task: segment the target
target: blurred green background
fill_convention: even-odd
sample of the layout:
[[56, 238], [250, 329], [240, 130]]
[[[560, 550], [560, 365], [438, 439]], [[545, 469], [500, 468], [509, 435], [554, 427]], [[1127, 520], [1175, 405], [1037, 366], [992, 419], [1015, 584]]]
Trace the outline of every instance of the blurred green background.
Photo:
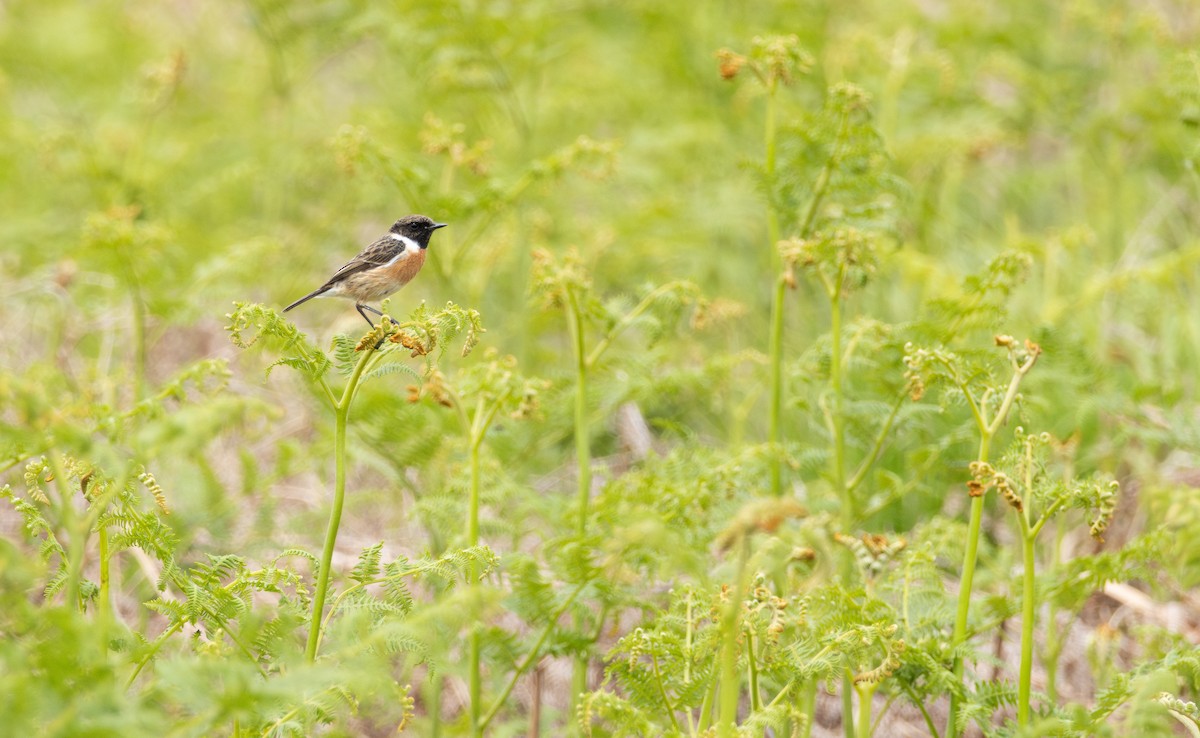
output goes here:
[[[1200, 148], [1200, 6], [1189, 0], [738, 2], [471, 2], [0, 0], [0, 400], [0, 455], [20, 460], [55, 442], [90, 449], [83, 420], [127, 408], [200, 359], [230, 358], [230, 390], [199, 409], [184, 407], [98, 454], [135, 458], [151, 467], [170, 496], [179, 535], [196, 551], [238, 550], [254, 556], [298, 542], [315, 547], [331, 465], [327, 422], [305, 381], [281, 371], [262, 381], [269, 358], [232, 349], [222, 328], [235, 300], [283, 306], [312, 289], [398, 217], [416, 211], [452, 225], [435, 236], [424, 273], [390, 301], [395, 313], [451, 301], [482, 312], [485, 345], [516, 356], [527, 374], [553, 379], [538, 426], [499, 435], [495, 453], [512, 497], [556, 490], [570, 457], [570, 363], [565, 322], [527, 299], [534, 249], [578, 250], [600, 293], [620, 298], [648, 284], [687, 278], [737, 318], [618, 360], [597, 391], [596, 452], [618, 451], [610, 410], [634, 399], [665, 446], [758, 442], [765, 434], [765, 353], [773, 271], [756, 168], [763, 155], [762, 89], [721, 79], [715, 54], [764, 33], [795, 33], [816, 59], [812, 74], [780, 93], [781, 123], [819, 107], [827, 86], [848, 80], [867, 90], [901, 196], [876, 281], [852, 302], [852, 313], [904, 325], [964, 292], [963, 279], [1007, 249], [1031, 256], [1030, 277], [1011, 295], [1002, 325], [978, 325], [974, 345], [986, 346], [993, 330], [1035, 338], [1047, 349], [1023, 404], [1050, 431], [1083, 437], [1081, 466], [1137, 480], [1128, 525], [1179, 525], [1182, 561], [1200, 560], [1200, 510], [1186, 481], [1199, 463], [1200, 183], [1194, 164]], [[397, 531], [413, 517], [399, 490], [424, 489], [452, 498], [462, 482], [452, 465], [414, 482], [405, 464], [427, 459], [454, 420], [408, 408], [399, 381], [375, 383], [366, 398], [346, 550]], [[827, 304], [805, 281], [787, 298], [788, 397], [804, 394], [807, 349], [828, 330]], [[872, 527], [904, 530], [938, 510], [971, 445], [954, 436], [956, 468], [932, 471], [914, 493], [885, 506]], [[319, 344], [364, 326], [347, 302], [318, 300], [288, 315]], [[784, 437], [803, 446], [815, 427], [789, 403]], [[937, 438], [963, 419], [934, 417], [913, 436]], [[443, 547], [415, 533], [401, 548]], [[902, 475], [906, 458], [899, 450], [884, 460]], [[16, 540], [18, 523], [2, 514], [3, 531]], [[457, 516], [429, 504], [428, 519]]]
[[[848, 79], [868, 90], [904, 199], [880, 279], [852, 306], [855, 313], [901, 323], [918, 318], [930, 300], [961, 294], [960, 280], [1006, 248], [1033, 254], [1033, 272], [1011, 301], [1003, 331], [1048, 341], [1059, 385], [1053, 409], [1064, 433], [1096, 426], [1099, 403], [1144, 400], [1170, 413], [1179, 400], [1194, 397], [1200, 338], [1195, 227], [1199, 181], [1194, 170], [1200, 102], [1195, 43], [1200, 13], [1192, 2], [940, 3], [655, 3], [55, 2], [6, 2], [0, 11], [0, 224], [5, 370], [77, 391], [84, 385], [116, 405], [143, 373], [160, 382], [199, 357], [230, 355], [219, 330], [233, 300], [283, 305], [310, 290], [400, 215], [419, 211], [453, 225], [437, 235], [425, 273], [392, 301], [395, 313], [450, 300], [482, 311], [490, 345], [518, 356], [530, 373], [553, 377], [565, 373], [563, 324], [526, 302], [531, 249], [579, 249], [602, 294], [627, 294], [647, 282], [693, 279], [708, 296], [742, 305], [737, 325], [698, 336], [701, 356], [765, 349], [772, 262], [754, 170], [762, 155], [762, 91], [719, 77], [714, 53], [765, 32], [794, 32], [817, 59], [813, 73], [781, 94], [781, 123], [819, 105], [825, 85]], [[730, 390], [651, 410], [717, 441], [761, 438], [754, 396], [762, 376], [749, 371]], [[826, 330], [826, 308], [804, 284], [788, 301], [788, 347], [793, 358]], [[360, 320], [345, 304], [319, 300], [292, 315], [320, 343]]]

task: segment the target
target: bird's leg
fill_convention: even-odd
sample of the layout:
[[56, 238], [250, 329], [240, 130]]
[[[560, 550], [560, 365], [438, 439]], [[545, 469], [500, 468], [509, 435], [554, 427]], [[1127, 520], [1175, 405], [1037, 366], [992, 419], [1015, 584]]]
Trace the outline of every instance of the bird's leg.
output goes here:
[[356, 309], [374, 330], [375, 325], [370, 319], [365, 311], [368, 310], [376, 313], [382, 316], [381, 312], [361, 303], [356, 303], [355, 305]]
[[[382, 318], [385, 315], [381, 311], [370, 306], [360, 303], [356, 303], [356, 307], [360, 313], [366, 319], [373, 329], [376, 327], [367, 316], [364, 310], [372, 312], [378, 315]], [[381, 338], [378, 342], [375, 347], [377, 349], [382, 345], [385, 339]]]

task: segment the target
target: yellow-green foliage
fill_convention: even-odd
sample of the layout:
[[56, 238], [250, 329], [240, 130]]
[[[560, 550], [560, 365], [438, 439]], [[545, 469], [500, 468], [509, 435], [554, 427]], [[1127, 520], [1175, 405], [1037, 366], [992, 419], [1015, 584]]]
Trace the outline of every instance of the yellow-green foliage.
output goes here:
[[[1200, 64], [1195, 3], [1124, 0], [898, 3], [890, 0], [655, 3], [427, 0], [212, 0], [208, 2], [17, 0], [0, 3], [0, 706], [5, 734], [63, 736], [518, 735], [539, 705], [542, 735], [807, 736], [822, 728], [824, 692], [840, 697], [846, 738], [884, 735], [898, 705], [929, 735], [1164, 736], [1199, 731], [1200, 661], [1192, 644], [1149, 614], [1093, 629], [1095, 592], [1125, 582], [1161, 601], [1195, 585], [1200, 552], [1198, 367], [1200, 363]], [[424, 268], [368, 331], [348, 301], [322, 300], [280, 312], [409, 212], [450, 223], [433, 238]], [[570, 687], [534, 687], [575, 667]]]

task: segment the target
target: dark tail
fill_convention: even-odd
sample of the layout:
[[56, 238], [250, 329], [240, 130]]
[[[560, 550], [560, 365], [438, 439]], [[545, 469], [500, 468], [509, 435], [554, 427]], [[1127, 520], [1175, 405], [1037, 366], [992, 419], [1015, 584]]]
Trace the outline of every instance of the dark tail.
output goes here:
[[329, 287], [327, 286], [323, 286], [292, 303], [283, 309], [283, 312], [287, 312], [311, 299], [319, 296], [328, 291]]

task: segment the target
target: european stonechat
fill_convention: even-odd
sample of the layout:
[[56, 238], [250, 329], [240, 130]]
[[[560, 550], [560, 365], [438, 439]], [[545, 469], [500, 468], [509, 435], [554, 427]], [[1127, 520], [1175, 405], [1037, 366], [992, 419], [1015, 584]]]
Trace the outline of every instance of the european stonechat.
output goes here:
[[336, 272], [324, 285], [284, 308], [286, 312], [315, 297], [336, 296], [354, 300], [356, 309], [371, 326], [375, 327], [365, 310], [383, 316], [383, 312], [364, 303], [380, 300], [398, 291], [416, 276], [423, 266], [430, 239], [434, 231], [448, 225], [421, 215], [411, 215], [396, 221], [386, 235], [372, 243]]

